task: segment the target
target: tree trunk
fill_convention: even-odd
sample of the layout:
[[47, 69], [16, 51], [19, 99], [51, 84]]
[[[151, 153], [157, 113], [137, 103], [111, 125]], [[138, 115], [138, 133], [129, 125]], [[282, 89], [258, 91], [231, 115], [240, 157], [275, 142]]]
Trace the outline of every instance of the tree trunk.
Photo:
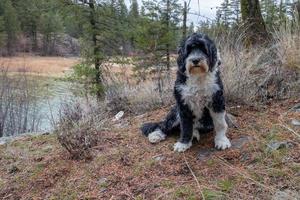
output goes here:
[[102, 90], [101, 71], [100, 66], [102, 61], [100, 58], [100, 48], [97, 42], [97, 29], [95, 15], [95, 0], [91, 0], [89, 1], [90, 13], [90, 22], [92, 29], [92, 33], [93, 49], [93, 53], [95, 69], [96, 69], [95, 80], [99, 88], [97, 89], [96, 94], [98, 99], [101, 99], [103, 94]]
[[183, 38], [184, 40], [187, 36], [187, 5], [186, 1], [184, 1], [184, 5], [183, 16]]
[[248, 46], [266, 42], [269, 37], [264, 21], [262, 17], [259, 1], [260, 0], [241, 0], [241, 8], [242, 18], [243, 22], [247, 24], [248, 25], [247, 29], [247, 33], [246, 44]]
[[[166, 19], [167, 33], [171, 32], [170, 31], [170, 0], [167, 0], [167, 15]], [[169, 71], [170, 67], [170, 46], [169, 41], [170, 43], [169, 39], [166, 45], [166, 52], [167, 64], [166, 62], [167, 66], [167, 71]]]

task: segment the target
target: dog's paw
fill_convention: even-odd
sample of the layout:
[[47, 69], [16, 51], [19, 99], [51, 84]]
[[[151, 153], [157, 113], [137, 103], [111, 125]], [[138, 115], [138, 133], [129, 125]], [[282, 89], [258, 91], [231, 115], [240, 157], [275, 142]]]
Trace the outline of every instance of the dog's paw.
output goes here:
[[148, 140], [149, 138], [150, 143], [157, 143], [163, 140], [165, 140], [166, 136], [159, 128], [158, 130], [156, 130], [148, 135]]
[[176, 142], [174, 145], [174, 151], [179, 152], [183, 152], [190, 148], [192, 146], [192, 142], [187, 143], [187, 144], [179, 142]]
[[200, 135], [198, 130], [194, 130], [193, 133], [193, 138], [196, 138], [199, 143], [200, 140]]
[[222, 150], [226, 149], [231, 147], [231, 143], [229, 139], [225, 136], [223, 137], [215, 138], [215, 148]]

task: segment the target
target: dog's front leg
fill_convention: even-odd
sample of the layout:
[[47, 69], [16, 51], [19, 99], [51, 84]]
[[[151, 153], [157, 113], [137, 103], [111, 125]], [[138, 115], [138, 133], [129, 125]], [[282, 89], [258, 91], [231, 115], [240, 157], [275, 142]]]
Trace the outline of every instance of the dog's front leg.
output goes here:
[[215, 147], [218, 149], [224, 150], [225, 149], [231, 147], [231, 144], [229, 139], [227, 138], [226, 133], [228, 125], [227, 124], [225, 118], [226, 113], [225, 110], [224, 110], [220, 112], [216, 112], [211, 109], [210, 108], [210, 113], [213, 120], [215, 132], [216, 132], [215, 139], [214, 137]]
[[180, 136], [180, 140], [174, 144], [174, 151], [181, 152], [183, 152], [190, 148], [192, 146], [193, 128], [193, 116], [191, 112], [191, 111], [186, 108], [184, 109], [185, 108], [181, 109], [179, 113], [180, 119], [180, 125], [181, 131]]

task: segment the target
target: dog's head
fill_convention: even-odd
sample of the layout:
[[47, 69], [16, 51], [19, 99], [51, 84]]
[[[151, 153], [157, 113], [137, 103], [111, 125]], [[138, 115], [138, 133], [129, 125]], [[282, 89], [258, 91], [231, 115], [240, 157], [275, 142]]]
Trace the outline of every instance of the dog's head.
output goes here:
[[213, 41], [207, 36], [203, 34], [195, 33], [185, 39], [181, 44], [178, 53], [179, 55], [177, 60], [178, 66], [180, 71], [188, 76], [203, 76], [212, 71], [220, 64], [220, 59], [219, 61], [217, 49]]

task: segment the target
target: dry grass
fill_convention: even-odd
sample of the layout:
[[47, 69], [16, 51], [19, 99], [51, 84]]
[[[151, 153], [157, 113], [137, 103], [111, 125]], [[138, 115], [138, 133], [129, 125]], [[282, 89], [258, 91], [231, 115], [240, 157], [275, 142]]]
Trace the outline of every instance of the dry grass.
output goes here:
[[300, 78], [299, 74], [300, 64], [300, 41], [299, 32], [293, 32], [287, 27], [274, 33], [274, 41], [267, 47], [259, 47], [245, 48], [243, 45], [244, 35], [242, 30], [233, 31], [223, 38], [217, 40], [220, 48], [222, 60], [222, 69], [223, 80], [225, 87], [225, 92], [226, 96], [229, 101], [248, 103], [252, 104], [258, 102], [266, 102], [270, 100], [288, 98], [291, 96], [295, 97], [299, 96], [300, 86]]
[[154, 81], [145, 81], [138, 84], [130, 84], [122, 82], [116, 83], [112, 85], [107, 86], [106, 93], [106, 103], [110, 111], [117, 112], [121, 110], [135, 114], [140, 114], [145, 112], [151, 110], [174, 103], [174, 99], [172, 94], [173, 88], [174, 80], [164, 77], [159, 81], [158, 79]]
[[[123, 118], [119, 121], [111, 122], [109, 130], [97, 132], [103, 140], [93, 149], [95, 157], [89, 162], [70, 160], [65, 150], [61, 148], [54, 135], [31, 137], [27, 137], [4, 146], [0, 146], [0, 198], [13, 199], [147, 199], [202, 199], [221, 199], [271, 199], [276, 192], [288, 190], [299, 191], [299, 154], [300, 150], [299, 139], [287, 129], [277, 126], [283, 113], [287, 112], [297, 101], [290, 100], [257, 109], [251, 107], [231, 108], [230, 112], [238, 114], [240, 129], [230, 129], [228, 133], [231, 139], [235, 139], [245, 135], [251, 136], [253, 140], [240, 149], [231, 149], [224, 151], [216, 151], [203, 160], [198, 159], [199, 151], [213, 148], [213, 138], [211, 134], [204, 135], [199, 143], [195, 143], [191, 149], [184, 153], [174, 153], [172, 147], [178, 137], [170, 137], [165, 141], [156, 145], [150, 144], [146, 138], [140, 134], [139, 129], [140, 124], [146, 121], [160, 120], [165, 115], [169, 108], [156, 110], [140, 116]], [[285, 140], [295, 144], [290, 148], [284, 148], [270, 152], [266, 150], [269, 142], [276, 139], [280, 141]], [[284, 120], [288, 122], [293, 115], [285, 115]], [[293, 130], [300, 132], [299, 128]]]
[[295, 23], [292, 30], [290, 26], [285, 27], [285, 28], [281, 27], [279, 30], [274, 33], [274, 35], [276, 42], [276, 49], [277, 55], [281, 61], [284, 67], [296, 70], [300, 70], [300, 23], [295, 22]]
[[71, 67], [79, 63], [81, 59], [77, 58], [73, 58], [53, 57], [42, 57], [38, 56], [24, 55], [25, 56], [9, 57], [0, 57], [0, 63], [3, 64], [8, 67], [9, 72], [26, 72], [36, 74], [54, 76], [59, 76], [63, 74], [65, 72], [71, 69]]

